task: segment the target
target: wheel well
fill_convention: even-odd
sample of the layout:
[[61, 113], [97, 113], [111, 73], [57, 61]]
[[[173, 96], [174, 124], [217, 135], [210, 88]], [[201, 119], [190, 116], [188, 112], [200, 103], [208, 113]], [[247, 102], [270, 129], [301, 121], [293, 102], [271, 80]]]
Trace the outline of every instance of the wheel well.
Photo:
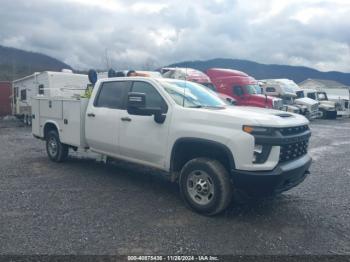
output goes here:
[[54, 130], [58, 132], [58, 130], [55, 124], [51, 123], [46, 123], [44, 127], [44, 136], [45, 140], [47, 138], [47, 134], [51, 131]]
[[200, 157], [205, 157], [217, 160], [225, 167], [228, 172], [234, 168], [234, 160], [231, 152], [228, 147], [222, 144], [213, 141], [198, 139], [192, 138], [194, 139], [182, 139], [176, 142], [173, 148], [171, 158], [171, 171], [176, 173], [180, 172], [182, 168], [189, 160]]

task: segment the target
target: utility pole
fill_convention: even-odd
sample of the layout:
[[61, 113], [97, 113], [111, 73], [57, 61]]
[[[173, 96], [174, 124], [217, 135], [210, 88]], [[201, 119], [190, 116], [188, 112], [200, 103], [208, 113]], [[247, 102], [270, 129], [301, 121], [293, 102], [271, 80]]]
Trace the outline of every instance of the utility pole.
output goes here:
[[105, 59], [106, 67], [106, 71], [108, 71], [111, 66], [110, 59], [108, 53], [108, 48], [106, 48], [105, 51]]

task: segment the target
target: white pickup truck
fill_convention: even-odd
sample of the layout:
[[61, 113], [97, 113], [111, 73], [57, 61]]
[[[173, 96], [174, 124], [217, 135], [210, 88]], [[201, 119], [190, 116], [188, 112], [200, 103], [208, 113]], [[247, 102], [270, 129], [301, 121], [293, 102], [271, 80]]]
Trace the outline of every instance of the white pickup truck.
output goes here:
[[158, 169], [179, 183], [181, 195], [189, 207], [202, 214], [213, 215], [223, 211], [231, 201], [234, 190], [241, 191], [253, 196], [272, 195], [289, 189], [301, 183], [309, 172], [311, 159], [307, 152], [309, 139], [311, 135], [308, 125], [308, 120], [303, 116], [286, 112], [260, 108], [227, 106], [223, 101], [199, 84], [181, 80], [141, 77], [124, 77], [98, 80], [95, 86], [90, 99], [46, 98], [40, 97], [33, 99], [33, 115], [32, 132], [35, 137], [46, 140], [47, 154], [52, 161], [61, 162], [67, 158], [69, 149], [84, 148], [117, 159]]

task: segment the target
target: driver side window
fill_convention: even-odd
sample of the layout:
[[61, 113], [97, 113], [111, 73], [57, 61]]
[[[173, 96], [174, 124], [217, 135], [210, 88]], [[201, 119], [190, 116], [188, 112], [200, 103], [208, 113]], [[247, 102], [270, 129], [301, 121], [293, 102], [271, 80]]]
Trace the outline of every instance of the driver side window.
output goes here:
[[134, 92], [142, 93], [146, 94], [146, 107], [160, 107], [164, 113], [167, 112], [168, 108], [166, 103], [156, 89], [150, 84], [146, 82], [136, 81], [138, 82], [133, 82], [133, 85], [131, 91]]
[[234, 86], [233, 89], [233, 94], [237, 96], [242, 96], [244, 94], [243, 91], [242, 87], [240, 86]]

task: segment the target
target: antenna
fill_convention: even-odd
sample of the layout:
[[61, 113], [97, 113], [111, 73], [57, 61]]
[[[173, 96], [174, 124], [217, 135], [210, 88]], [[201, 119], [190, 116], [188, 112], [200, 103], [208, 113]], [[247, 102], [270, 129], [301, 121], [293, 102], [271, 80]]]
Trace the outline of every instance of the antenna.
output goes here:
[[105, 57], [106, 67], [107, 71], [109, 67], [110, 69], [110, 63], [111, 65], [110, 60], [108, 53], [108, 48], [106, 48], [105, 51]]
[[187, 64], [185, 64], [185, 83], [184, 94], [183, 103], [183, 107], [185, 107], [186, 92], [187, 86]]

